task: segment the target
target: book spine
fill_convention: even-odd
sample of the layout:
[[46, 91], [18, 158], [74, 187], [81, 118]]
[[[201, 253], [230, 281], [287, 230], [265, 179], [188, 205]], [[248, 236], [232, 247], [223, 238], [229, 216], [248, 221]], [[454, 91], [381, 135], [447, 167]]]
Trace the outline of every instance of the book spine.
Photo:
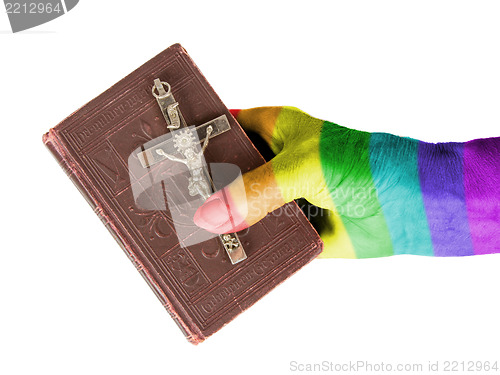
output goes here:
[[43, 142], [57, 160], [59, 164], [83, 196], [124, 251], [166, 309], [189, 341], [194, 344], [196, 344], [204, 340], [204, 335], [194, 325], [190, 326], [186, 324], [185, 320], [180, 317], [164, 290], [152, 276], [133, 249], [133, 245], [127, 241], [125, 237], [116, 226], [108, 210], [100, 204], [90, 184], [86, 182], [77, 164], [73, 159], [57, 136], [57, 132], [52, 129], [43, 136]]

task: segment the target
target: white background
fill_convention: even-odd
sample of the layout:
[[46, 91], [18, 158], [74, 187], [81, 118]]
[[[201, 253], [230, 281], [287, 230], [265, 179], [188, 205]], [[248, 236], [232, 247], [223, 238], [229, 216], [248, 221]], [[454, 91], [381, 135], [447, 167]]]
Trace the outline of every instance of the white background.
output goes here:
[[65, 16], [26, 32], [11, 34], [6, 14], [0, 13], [0, 71], [1, 179], [0, 374], [189, 374], [193, 373], [242, 374], [288, 374], [291, 360], [303, 363], [330, 361], [337, 363], [361, 360], [390, 363], [456, 360], [500, 360], [500, 255], [447, 259], [402, 256], [371, 260], [315, 260], [204, 343], [197, 346], [190, 345], [144, 281], [40, 141], [43, 133], [133, 70], [176, 41], [182, 43], [230, 109], [267, 105], [293, 105], [323, 119], [365, 131], [384, 131], [429, 141], [464, 141], [475, 138], [500, 135], [500, 3], [495, 1], [344, 1], [262, 1], [243, 2], [202, 1], [113, 1], [83, 0]]

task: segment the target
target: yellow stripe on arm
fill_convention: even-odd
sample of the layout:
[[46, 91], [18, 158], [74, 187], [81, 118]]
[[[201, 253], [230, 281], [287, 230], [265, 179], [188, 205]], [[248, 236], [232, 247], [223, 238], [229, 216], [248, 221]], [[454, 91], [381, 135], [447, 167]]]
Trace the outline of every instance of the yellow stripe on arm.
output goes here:
[[324, 243], [324, 250], [319, 256], [319, 258], [342, 258], [355, 259], [356, 257], [355, 251], [347, 231], [338, 213], [329, 210], [328, 216], [322, 219], [329, 221], [330, 225], [328, 229], [324, 230], [321, 234], [321, 237]]

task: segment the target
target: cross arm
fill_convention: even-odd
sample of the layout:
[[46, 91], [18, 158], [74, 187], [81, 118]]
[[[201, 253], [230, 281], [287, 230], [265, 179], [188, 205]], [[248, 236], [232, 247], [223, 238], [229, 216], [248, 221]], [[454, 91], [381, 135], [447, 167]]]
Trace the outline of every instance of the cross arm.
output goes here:
[[[175, 131], [169, 132], [169, 137], [164, 141], [141, 152], [137, 155], [143, 168], [148, 168], [166, 159], [167, 157], [156, 151], [159, 150], [163, 150], [163, 153], [172, 155], [176, 153], [173, 142], [173, 134]], [[197, 139], [200, 140], [205, 138], [210, 139], [231, 129], [230, 125], [226, 115], [222, 115], [201, 125], [194, 127], [198, 137]], [[212, 127], [212, 132], [207, 132], [207, 128]]]

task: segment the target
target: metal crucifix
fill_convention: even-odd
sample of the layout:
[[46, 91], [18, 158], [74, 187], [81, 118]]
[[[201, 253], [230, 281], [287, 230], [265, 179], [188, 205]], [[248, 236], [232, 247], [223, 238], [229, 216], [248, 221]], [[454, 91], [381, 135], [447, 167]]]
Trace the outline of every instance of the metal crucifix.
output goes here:
[[[200, 196], [204, 201], [214, 192], [215, 188], [206, 168], [204, 154], [210, 139], [230, 129], [230, 125], [225, 115], [220, 116], [204, 124], [194, 127], [188, 127], [179, 109], [179, 104], [171, 93], [171, 87], [167, 82], [163, 82], [159, 79], [155, 79], [152, 94], [156, 99], [167, 124], [168, 129], [177, 130], [172, 138], [165, 141], [138, 154], [139, 160], [143, 168], [147, 168], [166, 159], [185, 164], [190, 173], [188, 191], [190, 196]], [[236, 233], [229, 233], [218, 236], [232, 263], [235, 264], [243, 260], [247, 257], [242, 245]], [[204, 139], [202, 147], [198, 151], [200, 139]], [[175, 156], [174, 153], [182, 155], [182, 157]]]

